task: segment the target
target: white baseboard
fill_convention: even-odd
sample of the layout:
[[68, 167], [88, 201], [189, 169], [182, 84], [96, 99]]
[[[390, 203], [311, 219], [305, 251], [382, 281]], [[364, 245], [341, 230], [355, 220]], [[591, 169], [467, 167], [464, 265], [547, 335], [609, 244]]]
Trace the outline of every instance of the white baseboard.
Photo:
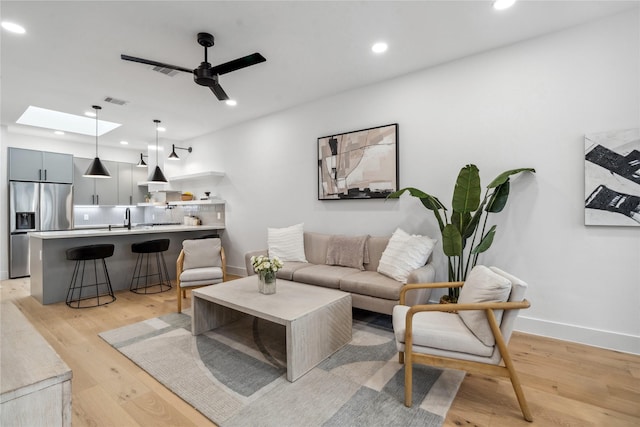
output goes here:
[[521, 332], [553, 338], [622, 352], [640, 355], [640, 337], [633, 335], [601, 330], [579, 326], [526, 317], [522, 316], [518, 316], [515, 329]]
[[0, 280], [8, 280], [9, 278], [8, 271], [0, 271]]

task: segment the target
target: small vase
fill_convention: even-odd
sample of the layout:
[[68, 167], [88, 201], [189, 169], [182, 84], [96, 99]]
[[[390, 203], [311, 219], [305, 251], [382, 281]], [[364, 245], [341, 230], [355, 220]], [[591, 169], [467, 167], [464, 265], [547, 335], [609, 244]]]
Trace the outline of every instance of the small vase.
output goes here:
[[276, 276], [275, 272], [266, 272], [264, 271], [259, 273], [259, 279], [258, 284], [259, 288], [259, 292], [266, 295], [273, 294], [276, 292]]

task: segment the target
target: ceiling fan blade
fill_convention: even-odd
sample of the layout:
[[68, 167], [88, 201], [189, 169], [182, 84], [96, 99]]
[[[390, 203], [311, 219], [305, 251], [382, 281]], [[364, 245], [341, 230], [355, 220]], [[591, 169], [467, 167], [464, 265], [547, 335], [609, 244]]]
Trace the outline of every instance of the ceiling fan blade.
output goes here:
[[193, 73], [193, 70], [178, 66], [162, 63], [155, 61], [130, 56], [121, 54], [121, 59], [123, 60], [135, 62], [171, 69], [184, 72]]
[[216, 82], [209, 86], [211, 90], [220, 101], [224, 101], [229, 99], [228, 95], [226, 93], [218, 82]]
[[259, 53], [253, 53], [253, 54], [240, 58], [215, 66], [211, 68], [212, 73], [219, 75], [225, 74], [234, 71], [266, 61], [266, 59]]

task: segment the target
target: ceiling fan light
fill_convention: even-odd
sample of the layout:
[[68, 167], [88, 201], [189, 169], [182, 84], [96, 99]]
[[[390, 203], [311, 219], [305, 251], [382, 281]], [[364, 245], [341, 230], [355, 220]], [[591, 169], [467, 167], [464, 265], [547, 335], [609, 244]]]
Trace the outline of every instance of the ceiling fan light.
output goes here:
[[100, 160], [97, 156], [89, 166], [83, 177], [96, 178], [112, 178], [108, 170]]

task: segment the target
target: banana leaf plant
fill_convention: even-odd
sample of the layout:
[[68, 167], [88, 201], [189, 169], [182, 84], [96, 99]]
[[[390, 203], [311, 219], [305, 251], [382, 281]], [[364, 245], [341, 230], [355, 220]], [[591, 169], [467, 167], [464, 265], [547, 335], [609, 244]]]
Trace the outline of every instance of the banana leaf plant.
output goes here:
[[[442, 235], [442, 245], [444, 254], [448, 257], [448, 278], [450, 282], [464, 281], [468, 273], [476, 264], [480, 254], [487, 251], [492, 245], [496, 231], [496, 225], [492, 225], [487, 230], [488, 214], [500, 212], [505, 208], [510, 190], [510, 177], [521, 172], [535, 172], [534, 168], [522, 168], [509, 170], [500, 174], [486, 187], [484, 197], [481, 198], [481, 183], [478, 168], [472, 164], [468, 164], [461, 169], [457, 178], [453, 193], [451, 216], [447, 214], [447, 208], [434, 196], [412, 187], [407, 187], [390, 194], [387, 198], [398, 198], [406, 192], [420, 200], [424, 207], [434, 213]], [[448, 295], [449, 302], [456, 302], [459, 295], [460, 288], [449, 288]]]

